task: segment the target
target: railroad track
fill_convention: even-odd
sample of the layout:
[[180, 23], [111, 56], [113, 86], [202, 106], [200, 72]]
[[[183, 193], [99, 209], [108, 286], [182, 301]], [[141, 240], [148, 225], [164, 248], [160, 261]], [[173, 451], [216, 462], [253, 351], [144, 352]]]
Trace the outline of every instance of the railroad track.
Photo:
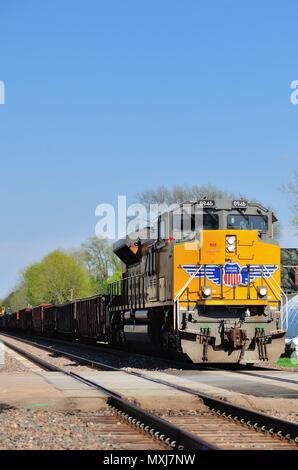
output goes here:
[[[125, 355], [128, 359], [132, 357], [146, 361], [154, 359], [162, 361], [163, 364], [168, 366], [168, 368], [172, 368], [202, 371], [210, 370], [211, 371], [226, 371], [231, 373], [263, 378], [266, 379], [297, 384], [298, 380], [298, 368], [297, 371], [297, 380], [292, 380], [287, 378], [277, 377], [273, 377], [266, 374], [257, 373], [257, 371], [277, 372], [282, 370], [286, 372], [289, 372], [288, 370], [279, 368], [272, 368], [264, 367], [260, 364], [240, 365], [239, 366], [231, 364], [225, 364], [212, 366], [207, 364], [194, 364], [190, 362], [164, 357], [157, 354], [151, 355], [145, 353], [133, 352], [129, 352], [129, 350], [119, 348], [116, 349], [101, 343], [96, 344], [79, 342], [75, 342], [71, 340], [38, 336], [22, 335], [15, 334], [9, 336], [24, 340], [28, 340], [34, 342], [42, 341], [43, 342], [60, 344], [64, 346], [82, 348], [87, 352], [93, 351], [97, 353], [102, 352], [106, 355], [115, 357], [121, 355], [121, 356]], [[0, 330], [0, 334], [7, 335]], [[41, 346], [43, 344], [37, 343]], [[67, 351], [62, 352], [67, 353]]]
[[[217, 446], [205, 441], [198, 436], [194, 435], [170, 422], [165, 420], [130, 402], [121, 398], [121, 396], [114, 391], [106, 388], [73, 372], [70, 372], [49, 362], [30, 352], [6, 340], [1, 341], [9, 348], [26, 358], [33, 363], [50, 372], [59, 372], [80, 382], [90, 387], [105, 393], [107, 398], [107, 404], [113, 413], [114, 420], [110, 417], [102, 416], [98, 418], [103, 425], [102, 429], [103, 433], [107, 433], [113, 442], [119, 442], [119, 435], [126, 443], [129, 442], [134, 449], [162, 450], [183, 450], [187, 449], [196, 450], [216, 450]], [[118, 421], [119, 419], [126, 424], [126, 429], [119, 428]], [[21, 340], [17, 337], [17, 341], [23, 342], [29, 344], [30, 340]], [[48, 348], [52, 353], [54, 348]], [[41, 349], [47, 349], [44, 345]], [[149, 445], [148, 440], [149, 438], [151, 442]], [[131, 428], [135, 431], [131, 433]], [[36, 348], [36, 343], [33, 343]]]
[[164, 414], [160, 417], [130, 403], [114, 391], [103, 387], [73, 372], [66, 371], [13, 344], [5, 339], [4, 344], [45, 368], [61, 372], [68, 375], [90, 386], [105, 392], [107, 396], [107, 403], [120, 418], [127, 421], [131, 426], [150, 435], [156, 440], [165, 444], [169, 448], [182, 450], [207, 449], [250, 449], [297, 450], [298, 438], [298, 425], [294, 423], [271, 416], [217, 399], [187, 387], [177, 385], [158, 378], [150, 377], [135, 371], [128, 371], [114, 367], [51, 347], [17, 337], [6, 335], [6, 337], [52, 353], [59, 354], [73, 360], [101, 370], [109, 370], [134, 375], [199, 397], [206, 407], [206, 411], [189, 414], [169, 416]]
[[[48, 346], [36, 342], [39, 340], [53, 342], [46, 338], [38, 337], [33, 339], [29, 337], [24, 338], [19, 336], [7, 335], [9, 336], [19, 340], [36, 346], [47, 351], [50, 349], [57, 354], [61, 354], [70, 359], [79, 361], [81, 363], [98, 370], [116, 371], [120, 371], [143, 378], [161, 383], [161, 379], [154, 379], [134, 370], [117, 367], [109, 365], [108, 364], [83, 357], [52, 346]], [[227, 369], [229, 373], [235, 374], [245, 375], [249, 377], [254, 377], [284, 383], [298, 384], [297, 380], [293, 380], [286, 378], [271, 376], [251, 371], [241, 370]], [[203, 370], [217, 371], [222, 372], [227, 370], [224, 368], [209, 366], [201, 366], [193, 365], [195, 366], [190, 368], [198, 371]], [[165, 363], [168, 363], [169, 368], [175, 367], [181, 369], [183, 366], [189, 368], [189, 364], [173, 361], [165, 360]], [[91, 345], [87, 345], [79, 343], [75, 343], [76, 348], [82, 346], [99, 352], [98, 347]], [[54, 338], [54, 342], [62, 345], [73, 346], [71, 342]], [[115, 350], [110, 348], [107, 351], [105, 348], [103, 353], [113, 355], [119, 354], [119, 350]], [[145, 359], [152, 358], [148, 356], [139, 354], [132, 354], [137, 357]], [[163, 380], [163, 385], [168, 385], [173, 387], [173, 384]], [[189, 388], [181, 388], [181, 391], [189, 391]], [[193, 394], [198, 395], [198, 392], [194, 389]], [[0, 334], [6, 335], [5, 333], [0, 332]]]
[[[249, 377], [264, 378], [262, 379], [272, 380], [283, 383], [298, 384], [298, 368], [297, 371], [297, 380], [294, 380], [287, 378], [272, 376], [266, 374], [262, 374], [261, 371], [266, 371], [277, 372], [281, 369], [269, 369], [258, 364], [256, 366], [252, 365], [246, 366], [241, 365], [242, 369], [238, 369], [234, 367], [227, 367], [227, 365], [223, 365], [222, 367], [214, 367], [210, 365], [193, 364], [188, 362], [183, 362], [176, 360], [171, 360], [157, 355], [153, 356], [137, 353], [133, 353], [134, 357], [146, 360], [154, 357], [159, 360], [161, 360], [171, 368], [175, 367], [178, 369], [196, 370], [198, 371], [202, 370], [204, 371], [208, 370], [213, 371], [226, 371], [235, 374], [245, 375]], [[98, 346], [90, 344], [78, 343], [74, 343], [76, 347], [81, 346], [90, 349], [96, 352], [99, 352], [99, 347], [102, 347], [102, 349], [105, 354], [114, 355], [126, 353], [129, 358], [129, 353], [120, 349], [115, 349], [102, 345]], [[65, 340], [55, 338], [54, 342], [69, 346], [73, 344], [72, 342]], [[45, 341], [44, 337], [38, 337], [39, 340]], [[96, 369], [96, 360], [94, 366]], [[104, 367], [103, 362], [101, 367]], [[50, 341], [47, 337], [46, 340]], [[257, 373], [258, 370], [261, 373]], [[34, 340], [35, 338], [30, 340]]]
[[53, 338], [41, 336], [33, 336], [26, 334], [25, 335], [16, 333], [12, 334], [0, 331], [1, 335], [13, 337], [16, 339], [31, 341], [40, 344], [38, 341], [49, 343], [61, 344], [63, 346], [81, 348], [88, 352], [104, 353], [105, 355], [115, 357], [120, 355], [127, 359], [133, 357], [145, 361], [160, 360], [165, 367], [172, 368], [198, 370], [202, 370], [206, 369], [206, 366], [201, 364], [196, 364], [189, 362], [180, 360], [172, 359], [158, 355], [159, 354], [151, 355], [144, 353], [136, 352], [121, 348], [113, 348], [103, 343], [92, 343], [75, 341], [53, 337]]

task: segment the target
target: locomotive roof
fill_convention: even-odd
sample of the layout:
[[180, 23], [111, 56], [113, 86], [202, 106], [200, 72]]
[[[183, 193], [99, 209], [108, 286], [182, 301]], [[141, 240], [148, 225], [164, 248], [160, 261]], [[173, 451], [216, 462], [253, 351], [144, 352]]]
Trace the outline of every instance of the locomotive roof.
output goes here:
[[183, 206], [190, 205], [194, 206], [197, 205], [203, 210], [237, 210], [245, 212], [247, 211], [258, 214], [262, 213], [265, 214], [271, 212], [273, 217], [273, 222], [277, 221], [277, 219], [273, 212], [269, 209], [265, 208], [263, 205], [256, 201], [252, 201], [244, 199], [220, 198], [210, 199], [205, 198], [199, 199], [186, 201], [182, 203], [177, 204], [176, 207], [172, 207], [169, 212], [173, 212], [179, 208], [183, 208]]

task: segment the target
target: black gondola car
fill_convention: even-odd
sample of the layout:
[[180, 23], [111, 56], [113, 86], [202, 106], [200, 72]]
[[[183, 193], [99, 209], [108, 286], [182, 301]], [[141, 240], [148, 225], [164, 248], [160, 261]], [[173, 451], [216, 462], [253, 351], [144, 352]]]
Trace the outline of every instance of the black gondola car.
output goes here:
[[8, 315], [5, 314], [0, 316], [0, 329], [4, 331], [7, 329], [7, 321]]
[[107, 305], [109, 298], [108, 296], [97, 296], [76, 301], [76, 308], [77, 330], [79, 339], [95, 341], [107, 341], [108, 339]]
[[18, 328], [19, 312], [14, 312], [8, 316], [8, 329], [11, 331], [16, 331]]
[[47, 304], [42, 304], [38, 306], [37, 306], [32, 309], [32, 320], [33, 332], [38, 335], [41, 335], [43, 331], [43, 319], [44, 309], [49, 305]]
[[67, 304], [61, 305], [57, 305], [56, 316], [56, 330], [58, 335], [62, 337], [75, 337], [77, 329], [76, 324], [76, 302], [72, 302]]
[[51, 305], [46, 307], [45, 306], [43, 313], [43, 334], [46, 336], [51, 336], [55, 335], [57, 329], [56, 320], [58, 307], [55, 305]]
[[32, 326], [32, 308], [27, 308], [20, 310], [19, 313], [18, 330], [19, 330], [27, 332], [32, 332], [33, 327]]

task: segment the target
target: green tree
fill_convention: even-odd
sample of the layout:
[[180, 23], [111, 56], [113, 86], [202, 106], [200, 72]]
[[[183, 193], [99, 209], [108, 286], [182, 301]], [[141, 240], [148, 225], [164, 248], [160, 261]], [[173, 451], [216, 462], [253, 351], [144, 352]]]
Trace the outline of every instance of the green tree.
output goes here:
[[28, 296], [27, 291], [27, 287], [24, 281], [24, 279], [22, 279], [13, 291], [2, 301], [1, 305], [2, 305], [7, 308], [9, 308], [13, 312], [24, 308], [28, 306], [29, 304]]
[[61, 304], [76, 298], [86, 297], [92, 294], [92, 285], [87, 271], [81, 266], [70, 256], [58, 250], [49, 254], [40, 262], [34, 264], [27, 268], [24, 274], [24, 278], [26, 283], [29, 302], [33, 305], [44, 303]]
[[92, 288], [93, 293], [106, 293], [108, 289], [108, 284], [113, 280], [118, 280], [121, 276], [121, 264], [119, 260], [115, 255], [112, 248], [108, 243], [107, 240], [96, 237], [92, 237], [82, 244], [81, 248], [71, 253], [72, 257], [81, 265], [87, 269], [90, 275]]

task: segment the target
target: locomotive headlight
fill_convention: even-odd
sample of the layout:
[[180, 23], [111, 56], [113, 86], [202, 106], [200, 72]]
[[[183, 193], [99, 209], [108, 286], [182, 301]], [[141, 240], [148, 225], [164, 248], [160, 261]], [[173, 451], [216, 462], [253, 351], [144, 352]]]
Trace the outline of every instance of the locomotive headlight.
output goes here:
[[227, 236], [226, 239], [226, 251], [230, 253], [232, 253], [236, 251], [236, 236]]
[[266, 297], [268, 292], [266, 287], [264, 286], [262, 286], [258, 288], [258, 293], [259, 297], [263, 298]]
[[212, 293], [212, 291], [211, 287], [207, 286], [203, 286], [202, 289], [202, 293], [205, 298], [210, 297], [211, 297]]
[[227, 251], [231, 253], [231, 252], [235, 252], [236, 246], [234, 245], [228, 245], [227, 247]]

